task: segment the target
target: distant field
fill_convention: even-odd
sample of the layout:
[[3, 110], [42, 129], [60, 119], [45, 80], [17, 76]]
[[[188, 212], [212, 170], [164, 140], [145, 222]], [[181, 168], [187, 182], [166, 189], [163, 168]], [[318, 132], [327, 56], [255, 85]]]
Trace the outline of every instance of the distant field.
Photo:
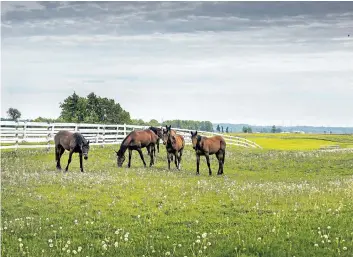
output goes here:
[[246, 138], [258, 144], [266, 149], [289, 150], [314, 150], [329, 146], [338, 146], [341, 148], [353, 148], [353, 135], [333, 135], [311, 134], [279, 134], [265, 133], [261, 134], [255, 133], [251, 134], [239, 133], [230, 133], [229, 135], [237, 136]]
[[[2, 151], [1, 162], [1, 218], [2, 241], [1, 256], [214, 256], [352, 256], [353, 248], [353, 152], [337, 152], [254, 149], [246, 149], [228, 146], [223, 177], [216, 176], [217, 164], [213, 155], [211, 161], [214, 176], [209, 177], [205, 160], [201, 159], [200, 177], [195, 175], [195, 155], [191, 147], [187, 145], [183, 158], [181, 171], [168, 171], [163, 145], [157, 157], [156, 167], [144, 169], [137, 153], [133, 152], [132, 169], [117, 168], [114, 150], [118, 146], [107, 146], [103, 148], [96, 146], [91, 149], [88, 161], [84, 162], [86, 173], [80, 174], [78, 156], [74, 155], [69, 172], [65, 174], [55, 171], [54, 149], [30, 149], [14, 151]], [[270, 149], [278, 147], [272, 140], [289, 140], [272, 137], [267, 140]], [[68, 153], [64, 153], [61, 166], [66, 166]], [[262, 139], [261, 135], [251, 135], [253, 140]], [[307, 149], [305, 145], [297, 143], [297, 147]], [[308, 139], [297, 139], [312, 142]]]

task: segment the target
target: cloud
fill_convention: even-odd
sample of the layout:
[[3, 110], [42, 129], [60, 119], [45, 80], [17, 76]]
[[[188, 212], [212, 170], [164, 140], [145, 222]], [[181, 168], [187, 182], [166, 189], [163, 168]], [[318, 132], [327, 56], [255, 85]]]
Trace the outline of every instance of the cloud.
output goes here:
[[93, 91], [98, 95], [115, 99], [135, 117], [147, 119], [158, 118], [202, 119], [220, 121], [271, 123], [282, 120], [300, 121], [309, 124], [353, 125], [353, 121], [348, 111], [353, 108], [353, 104], [347, 96], [353, 96], [353, 84], [350, 67], [353, 67], [353, 42], [348, 36], [353, 25], [353, 6], [349, 3], [304, 3], [304, 9], [300, 3], [182, 2], [64, 2], [33, 4], [2, 2], [2, 116], [11, 105], [23, 110], [24, 117], [50, 116], [55, 117], [59, 115], [59, 102], [74, 91], [84, 96]]

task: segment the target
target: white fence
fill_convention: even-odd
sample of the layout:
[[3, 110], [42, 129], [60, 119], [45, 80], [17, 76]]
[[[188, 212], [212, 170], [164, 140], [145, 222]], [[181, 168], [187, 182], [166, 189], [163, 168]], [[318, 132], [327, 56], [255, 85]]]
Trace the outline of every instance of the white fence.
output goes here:
[[[79, 132], [94, 145], [117, 144], [121, 143], [128, 133], [134, 130], [138, 130], [147, 128], [150, 126], [139, 126], [123, 124], [112, 125], [98, 124], [87, 124], [65, 123], [55, 123], [25, 122], [2, 121], [1, 120], [0, 149], [23, 148], [28, 148], [53, 147], [53, 141], [55, 134], [61, 130], [66, 130], [75, 132]], [[198, 131], [199, 134], [207, 136], [220, 135], [225, 139], [227, 143], [244, 147], [261, 148], [260, 146], [255, 143], [244, 138], [210, 132]], [[171, 128], [177, 131], [177, 133], [183, 135], [187, 144], [191, 144], [191, 137], [190, 130], [185, 129]]]

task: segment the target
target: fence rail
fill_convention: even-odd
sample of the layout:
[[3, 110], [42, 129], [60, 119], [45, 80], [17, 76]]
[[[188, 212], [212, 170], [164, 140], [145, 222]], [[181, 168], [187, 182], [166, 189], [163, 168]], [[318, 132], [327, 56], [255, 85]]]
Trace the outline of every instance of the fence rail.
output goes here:
[[[1, 145], [0, 149], [35, 148], [49, 148], [54, 146], [52, 141], [53, 141], [55, 134], [61, 130], [66, 130], [74, 132], [79, 132], [94, 145], [119, 144], [131, 131], [145, 129], [150, 126], [140, 126], [124, 124], [109, 125], [101, 124], [53, 123], [29, 122], [1, 121], [0, 140]], [[199, 134], [207, 136], [220, 135], [226, 140], [227, 144], [250, 148], [261, 148], [260, 146], [253, 142], [244, 138], [205, 131], [198, 131]], [[177, 131], [177, 133], [184, 136], [186, 144], [191, 144], [191, 130], [186, 129], [172, 128]], [[34, 143], [45, 143], [43, 144], [32, 144]]]

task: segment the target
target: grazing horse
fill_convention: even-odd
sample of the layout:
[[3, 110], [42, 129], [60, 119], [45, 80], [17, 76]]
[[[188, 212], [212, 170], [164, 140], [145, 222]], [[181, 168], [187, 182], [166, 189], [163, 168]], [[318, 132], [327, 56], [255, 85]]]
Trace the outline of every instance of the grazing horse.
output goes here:
[[181, 157], [182, 157], [183, 150], [185, 146], [185, 141], [183, 137], [183, 136], [175, 134], [175, 130], [173, 134], [170, 125], [169, 128], [167, 126], [167, 130], [163, 130], [163, 144], [166, 145], [168, 164], [168, 169], [170, 169], [170, 162], [173, 161], [172, 159], [173, 154], [175, 159], [175, 164], [178, 170], [180, 170]]
[[148, 153], [150, 156], [150, 168], [154, 163], [153, 152], [155, 148], [155, 145], [157, 141], [158, 137], [152, 130], [148, 129], [144, 130], [138, 130], [130, 132], [126, 137], [121, 144], [119, 151], [115, 151], [117, 155], [117, 163], [118, 167], [122, 167], [123, 162], [126, 160], [124, 155], [127, 149], [129, 150], [129, 156], [128, 169], [131, 165], [132, 149], [138, 151], [145, 167], [146, 167], [146, 162], [145, 162], [141, 148], [147, 148]]
[[[157, 146], [157, 150], [159, 154], [159, 146], [160, 138], [161, 140], [163, 136], [163, 132], [161, 128], [151, 127], [153, 126], [149, 127], [149, 129], [153, 131], [158, 137], [156, 144]], [[155, 148], [154, 150], [154, 157], [155, 155]]]
[[210, 165], [209, 155], [211, 155], [215, 154], [217, 158], [219, 163], [219, 167], [217, 175], [219, 175], [223, 174], [223, 169], [225, 157], [226, 142], [225, 141], [222, 136], [215, 136], [207, 138], [208, 137], [197, 135], [197, 130], [195, 133], [191, 132], [191, 137], [193, 148], [194, 149], [196, 153], [197, 163], [197, 168], [196, 175], [199, 175], [199, 170], [200, 156], [203, 155], [206, 157], [208, 167], [209, 171], [209, 175], [212, 175], [212, 173]]
[[68, 163], [66, 167], [65, 172], [69, 171], [68, 170], [69, 165], [71, 162], [73, 153], [79, 153], [80, 161], [80, 166], [81, 172], [84, 172], [82, 162], [82, 156], [83, 154], [85, 160], [89, 159], [88, 158], [89, 146], [89, 140], [87, 141], [81, 134], [77, 132], [73, 133], [69, 131], [60, 131], [55, 135], [54, 139], [55, 143], [55, 153], [57, 164], [56, 169], [61, 170], [60, 160], [63, 153], [67, 150], [70, 152], [69, 155]]

